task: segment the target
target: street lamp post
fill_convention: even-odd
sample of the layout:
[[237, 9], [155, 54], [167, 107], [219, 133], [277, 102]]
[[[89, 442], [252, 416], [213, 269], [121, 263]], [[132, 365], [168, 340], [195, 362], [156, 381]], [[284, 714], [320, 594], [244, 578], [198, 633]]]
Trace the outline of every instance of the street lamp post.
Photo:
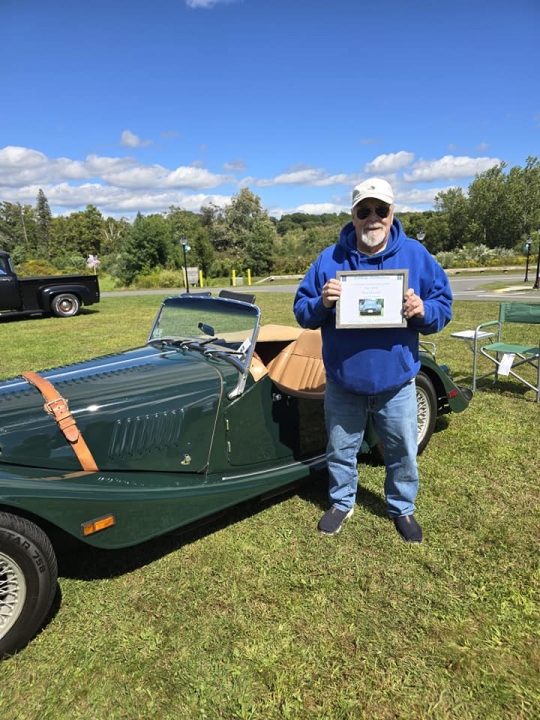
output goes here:
[[526, 268], [524, 282], [528, 281], [529, 262], [530, 254], [530, 250], [532, 242], [531, 238], [529, 237], [525, 245], [526, 255]]
[[183, 249], [184, 269], [185, 276], [184, 274], [186, 292], [189, 294], [188, 270], [187, 265], [187, 251], [189, 248], [187, 237], [184, 235], [180, 235], [180, 241], [182, 245]]
[[536, 278], [534, 286], [533, 284], [533, 289], [540, 289], [540, 228], [538, 231], [538, 252], [537, 257]]

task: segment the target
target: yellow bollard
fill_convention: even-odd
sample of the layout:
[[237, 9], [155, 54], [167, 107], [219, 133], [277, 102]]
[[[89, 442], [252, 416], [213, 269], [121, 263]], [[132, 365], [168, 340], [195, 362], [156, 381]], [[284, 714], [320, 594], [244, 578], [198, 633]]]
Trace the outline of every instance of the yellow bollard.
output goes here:
[[251, 273], [250, 269], [247, 269], [246, 271], [248, 283], [247, 282], [248, 286], [251, 286], [252, 283], [251, 278]]
[[236, 285], [236, 272], [233, 268], [231, 278], [231, 283], [234, 288]]

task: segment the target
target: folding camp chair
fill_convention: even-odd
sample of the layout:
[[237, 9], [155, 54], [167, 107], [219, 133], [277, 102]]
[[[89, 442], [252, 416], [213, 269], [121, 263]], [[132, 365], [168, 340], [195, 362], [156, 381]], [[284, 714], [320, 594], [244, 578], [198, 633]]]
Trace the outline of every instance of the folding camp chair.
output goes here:
[[[506, 324], [513, 323], [528, 325], [535, 324], [540, 325], [540, 303], [505, 302], [500, 304], [499, 313], [499, 319], [482, 323], [473, 331], [465, 331], [460, 336], [468, 341], [473, 352], [473, 392], [476, 388], [478, 380], [493, 376], [493, 382], [497, 382], [501, 376], [511, 376], [536, 392], [536, 402], [540, 403], [540, 338], [536, 346], [505, 341], [503, 337], [503, 329]], [[536, 385], [516, 372], [516, 368], [526, 365], [532, 366], [536, 372]], [[487, 372], [479, 374], [478, 367], [478, 360], [482, 356], [495, 366]]]

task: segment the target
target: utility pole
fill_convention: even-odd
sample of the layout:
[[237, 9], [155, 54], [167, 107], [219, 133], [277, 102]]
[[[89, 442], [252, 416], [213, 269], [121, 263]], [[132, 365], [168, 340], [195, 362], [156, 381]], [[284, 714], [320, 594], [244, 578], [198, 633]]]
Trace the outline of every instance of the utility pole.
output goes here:
[[18, 203], [19, 210], [20, 212], [23, 231], [24, 236], [25, 240], [25, 246], [28, 251], [28, 238], [26, 229], [24, 216], [23, 209], [20, 203]]
[[537, 257], [536, 278], [534, 286], [533, 284], [533, 289], [540, 289], [540, 230], [539, 228], [537, 232], [538, 234], [538, 246]]

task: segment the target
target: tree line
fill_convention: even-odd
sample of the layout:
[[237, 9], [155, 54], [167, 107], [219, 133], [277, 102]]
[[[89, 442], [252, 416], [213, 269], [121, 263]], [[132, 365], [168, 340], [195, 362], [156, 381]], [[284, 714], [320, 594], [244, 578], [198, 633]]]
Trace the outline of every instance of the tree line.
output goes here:
[[[101, 263], [99, 272], [106, 272], [121, 285], [129, 285], [157, 272], [182, 269], [184, 260], [182, 238], [189, 244], [188, 266], [198, 266], [208, 278], [229, 276], [234, 269], [239, 274], [249, 269], [254, 276], [303, 273], [322, 249], [336, 241], [341, 227], [351, 219], [349, 213], [325, 214], [290, 213], [276, 220], [262, 207], [261, 199], [248, 189], [241, 190], [224, 209], [210, 203], [196, 213], [172, 205], [166, 212], [146, 215], [139, 213], [132, 222], [124, 218], [106, 217], [91, 203], [84, 210], [53, 218], [45, 193], [40, 188], [35, 206], [5, 201], [0, 203], [0, 247], [10, 252], [15, 266], [23, 269], [29, 265], [35, 270], [40, 265], [62, 272], [84, 271], [88, 254], [98, 255]], [[476, 176], [466, 191], [456, 187], [437, 195], [433, 211], [398, 213], [406, 234], [414, 238], [422, 231], [424, 244], [433, 255], [440, 255], [482, 247], [523, 255], [525, 241], [532, 238], [532, 251], [536, 252], [540, 230], [540, 163], [536, 157], [529, 157], [524, 167], [501, 164]]]

